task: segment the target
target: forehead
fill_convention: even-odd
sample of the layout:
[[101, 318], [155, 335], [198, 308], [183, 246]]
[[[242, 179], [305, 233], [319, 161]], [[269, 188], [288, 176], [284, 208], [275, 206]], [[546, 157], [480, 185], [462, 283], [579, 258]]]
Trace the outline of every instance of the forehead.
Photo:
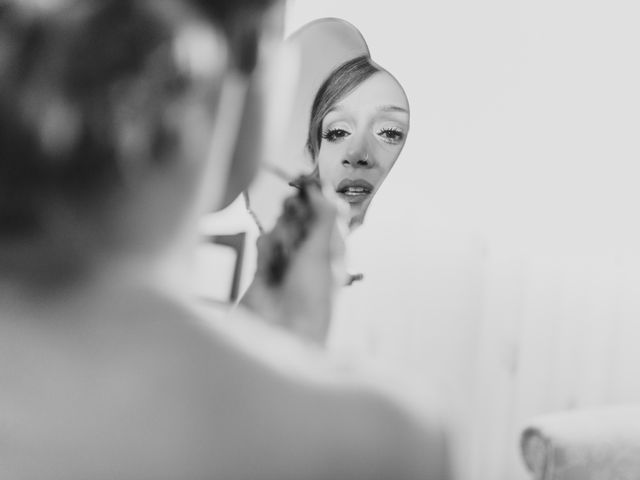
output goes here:
[[404, 110], [408, 113], [409, 109], [408, 100], [402, 88], [396, 79], [387, 72], [377, 72], [366, 80], [335, 105], [334, 109], [338, 110], [359, 111], [375, 110], [384, 107], [396, 107]]

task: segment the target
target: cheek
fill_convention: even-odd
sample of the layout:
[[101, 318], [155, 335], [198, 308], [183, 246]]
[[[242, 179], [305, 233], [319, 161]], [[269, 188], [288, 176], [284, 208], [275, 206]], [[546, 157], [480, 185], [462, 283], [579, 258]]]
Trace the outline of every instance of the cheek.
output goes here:
[[379, 163], [380, 167], [384, 174], [388, 173], [394, 165], [398, 158], [400, 154], [401, 149], [396, 147], [391, 147], [383, 146], [380, 151], [378, 155]]
[[321, 180], [327, 182], [331, 182], [337, 175], [340, 170], [342, 160], [344, 156], [344, 148], [339, 144], [323, 143], [319, 152], [317, 159], [317, 163]]

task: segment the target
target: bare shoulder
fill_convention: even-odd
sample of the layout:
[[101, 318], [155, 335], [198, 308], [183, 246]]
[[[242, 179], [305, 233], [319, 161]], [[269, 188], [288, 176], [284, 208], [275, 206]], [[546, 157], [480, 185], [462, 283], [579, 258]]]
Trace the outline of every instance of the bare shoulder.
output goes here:
[[[229, 480], [409, 479], [443, 480], [436, 460], [442, 448], [437, 432], [391, 396], [361, 380], [358, 373], [335, 365], [321, 352], [255, 322], [241, 318], [215, 319], [187, 304], [161, 297], [142, 298], [111, 303], [94, 320], [74, 323], [68, 335], [51, 327], [51, 333], [29, 332], [34, 348], [15, 348], [12, 365], [16, 378], [29, 379], [14, 384], [14, 396], [4, 389], [2, 401], [9, 424], [5, 445], [13, 446], [2, 453], [11, 460], [4, 468], [33, 472], [32, 479], [43, 475], [53, 479], [95, 478], [106, 472], [117, 478], [222, 478]], [[24, 346], [25, 329], [19, 334]]]
[[[262, 451], [264, 462], [260, 468], [263, 478], [270, 478], [266, 472], [273, 472], [273, 478], [317, 479], [334, 478], [353, 479], [448, 480], [447, 439], [440, 412], [412, 404], [407, 397], [392, 392], [352, 365], [340, 364], [312, 345], [308, 345], [261, 322], [241, 314], [212, 324], [216, 342], [222, 342], [224, 355], [229, 355], [228, 371], [242, 387], [242, 392], [237, 392], [239, 401], [248, 409], [230, 416], [244, 428], [254, 429], [250, 439], [245, 439], [240, 450], [252, 454]], [[254, 423], [247, 426], [246, 419], [253, 419]], [[260, 431], [255, 431], [255, 425], [260, 425]]]
[[432, 409], [425, 405], [417, 405], [398, 393], [394, 393], [381, 389], [371, 389], [361, 394], [355, 399], [353, 408], [360, 408], [362, 412], [361, 423], [353, 426], [355, 432], [359, 432], [365, 450], [362, 455], [368, 456], [375, 455], [373, 462], [377, 464], [383, 474], [373, 478], [390, 478], [418, 480], [449, 480], [450, 476], [449, 440], [445, 420], [440, 410]]
[[396, 397], [360, 377], [358, 372], [330, 361], [323, 352], [252, 319], [243, 317], [213, 318], [191, 305], [160, 298], [141, 318], [157, 315], [151, 328], [145, 323], [142, 332], [123, 355], [122, 368], [129, 368], [129, 403], [123, 410], [131, 440], [127, 453], [146, 471], [170, 473], [181, 477], [276, 480], [317, 480], [331, 478], [351, 479], [444, 480], [442, 435], [437, 424], [431, 424]]

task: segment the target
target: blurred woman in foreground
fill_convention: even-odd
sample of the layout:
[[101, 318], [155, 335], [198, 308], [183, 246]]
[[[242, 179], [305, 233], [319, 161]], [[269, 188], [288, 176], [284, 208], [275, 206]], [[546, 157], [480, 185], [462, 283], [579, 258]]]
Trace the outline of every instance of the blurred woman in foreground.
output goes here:
[[[246, 479], [445, 479], [444, 444], [438, 426], [414, 414], [391, 396], [350, 375], [339, 373], [313, 350], [246, 317], [219, 323], [200, 310], [186, 284], [183, 262], [196, 242], [197, 221], [206, 209], [223, 207], [248, 185], [259, 157], [261, 68], [254, 68], [266, 10], [268, 1], [224, 2], [182, 2], [175, 0], [98, 0], [45, 2], [14, 1], [0, 6], [0, 441], [0, 477], [10, 479], [193, 478]], [[328, 270], [334, 252], [327, 246], [336, 226], [336, 210], [317, 188], [308, 193], [315, 220], [306, 240], [292, 256], [285, 281], [275, 290], [282, 316], [299, 316], [330, 297], [332, 276], [313, 282], [303, 272]]]

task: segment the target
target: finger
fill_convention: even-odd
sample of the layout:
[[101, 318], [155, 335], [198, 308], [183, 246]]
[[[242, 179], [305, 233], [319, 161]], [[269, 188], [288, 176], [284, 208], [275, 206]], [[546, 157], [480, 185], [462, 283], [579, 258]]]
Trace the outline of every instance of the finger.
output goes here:
[[312, 212], [311, 206], [299, 195], [294, 195], [286, 199], [283, 206], [283, 218], [288, 221], [293, 222], [297, 222], [301, 224], [311, 220]]
[[258, 238], [256, 242], [257, 252], [257, 272], [262, 272], [271, 260], [273, 247], [273, 241], [270, 234], [263, 234]]
[[271, 244], [271, 238], [269, 234], [261, 234], [257, 239], [256, 244], [258, 252], [259, 255], [265, 253], [267, 253]]

